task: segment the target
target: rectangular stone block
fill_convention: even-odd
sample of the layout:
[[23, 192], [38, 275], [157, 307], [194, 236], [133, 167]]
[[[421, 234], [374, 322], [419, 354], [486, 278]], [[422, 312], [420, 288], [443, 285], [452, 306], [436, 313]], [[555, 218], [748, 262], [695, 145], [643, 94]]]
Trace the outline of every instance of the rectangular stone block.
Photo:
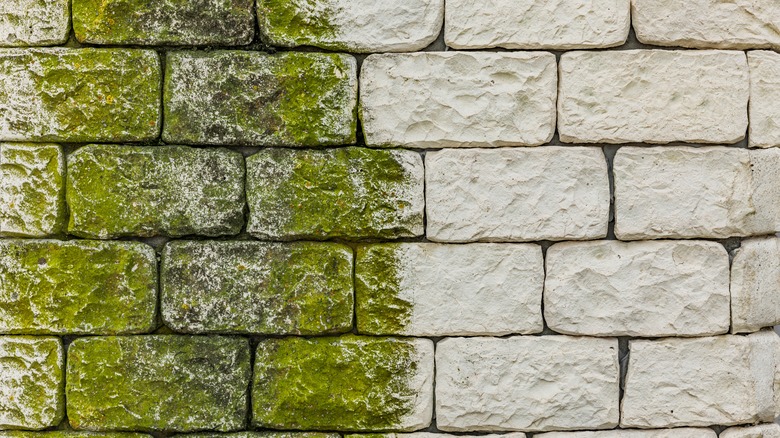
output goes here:
[[251, 371], [250, 364], [250, 347], [247, 339], [235, 337], [205, 337], [162, 335], [148, 336], [79, 338], [71, 343], [68, 352], [66, 397], [68, 418], [71, 426], [76, 429], [93, 430], [157, 430], [185, 432], [203, 430], [230, 431], [246, 427], [247, 395]]
[[717, 438], [717, 434], [712, 429], [702, 428], [678, 428], [674, 429], [650, 430], [621, 430], [599, 431], [563, 432], [552, 432], [534, 435], [535, 438]]
[[0, 47], [46, 46], [63, 44], [67, 41], [70, 28], [70, 9], [68, 0], [7, 0], [0, 3]]
[[61, 341], [55, 337], [0, 336], [0, 429], [29, 429], [38, 430], [58, 425], [64, 416], [64, 377], [63, 373], [64, 351]]
[[728, 333], [730, 321], [729, 296], [729, 257], [724, 247], [716, 242], [694, 241], [658, 241], [636, 242], [601, 241], [597, 242], [569, 242], [552, 245], [546, 252], [546, 273], [544, 300], [545, 320], [550, 328], [556, 332], [573, 335], [658, 337], [663, 336], [702, 336]]
[[142, 433], [120, 432], [90, 432], [65, 430], [35, 431], [10, 430], [6, 431], [0, 431], [0, 438], [150, 438], [153, 436]]
[[780, 54], [772, 51], [748, 51], [747, 55], [750, 68], [750, 91], [749, 114], [750, 120], [748, 142], [749, 146], [761, 148], [780, 146], [780, 90]]
[[65, 187], [65, 157], [60, 145], [44, 144], [0, 143], [0, 236], [31, 237], [46, 237], [62, 233], [66, 222]]
[[385, 433], [363, 434], [345, 434], [345, 438], [416, 438], [452, 438], [458, 436], [469, 438], [483, 437], [488, 438], [526, 438], [525, 434], [521, 432], [514, 432], [503, 434], [470, 435], [457, 435], [440, 433], [422, 432], [415, 432], [411, 433]]
[[244, 222], [244, 159], [240, 153], [223, 149], [204, 148], [198, 149], [181, 146], [140, 146], [88, 145], [69, 155], [66, 197], [70, 211], [68, 229], [70, 233], [81, 237], [107, 239], [125, 236], [148, 236], [163, 235], [175, 237], [195, 234], [209, 236], [234, 235], [239, 233]]
[[479, 243], [464, 245], [448, 245], [428, 243], [401, 243], [358, 246], [355, 272], [356, 284], [357, 328], [360, 333], [377, 335], [438, 336], [478, 335], [495, 335], [540, 333], [543, 329], [541, 302], [544, 279], [544, 264], [540, 247], [536, 245]]
[[76, 38], [82, 43], [120, 45], [202, 45], [225, 46], [245, 45], [252, 42], [254, 35], [254, 23], [253, 0], [190, 0], [183, 2], [136, 0], [72, 0], [73, 25]]
[[610, 194], [606, 160], [600, 148], [562, 147], [551, 146], [537, 149], [457, 150], [446, 150], [431, 152], [426, 155], [426, 194], [427, 236], [431, 241], [446, 242], [498, 241], [579, 240], [606, 238], [609, 216]]
[[165, 122], [162, 136], [167, 143], [267, 146], [318, 146], [352, 144], [356, 142], [357, 120], [356, 110], [358, 86], [356, 60], [350, 55], [294, 52], [279, 53], [272, 55], [248, 51], [172, 52], [167, 55], [164, 92]]
[[444, 431], [539, 431], [585, 429], [610, 429], [617, 426], [619, 418], [619, 373], [617, 339], [578, 338], [565, 336], [520, 337], [506, 338], [450, 338], [436, 343], [436, 415], [438, 428]]
[[157, 52], [150, 50], [122, 49], [90, 49], [51, 48], [47, 49], [0, 49], [0, 141], [69, 142], [137, 142], [154, 140], [159, 136], [160, 124], [161, 67]]
[[346, 239], [415, 237], [423, 235], [424, 185], [424, 171], [422, 159], [417, 152], [403, 150], [374, 150], [365, 148], [350, 147], [337, 149], [315, 150], [265, 149], [247, 159], [247, 195], [249, 210], [247, 232], [261, 239], [274, 240], [346, 238]]
[[571, 52], [561, 55], [558, 109], [558, 128], [561, 141], [568, 143], [628, 143], [632, 142], [661, 143], [681, 142], [704, 143], [735, 143], [745, 138], [748, 122], [747, 108], [750, 88], [747, 61], [744, 53], [732, 51], [627, 50], [596, 52]]
[[743, 240], [740, 248], [736, 251], [732, 262], [731, 279], [731, 333], [741, 333], [757, 331], [765, 327], [780, 325], [780, 296], [777, 291], [780, 284], [780, 239], [772, 237]]
[[162, 254], [161, 283], [161, 313], [166, 326], [180, 332], [195, 333], [241, 333], [283, 335], [312, 335], [328, 333], [342, 333], [352, 329], [353, 311], [352, 250], [348, 246], [332, 243], [271, 243], [247, 241], [175, 241], [167, 244]]
[[241, 431], [243, 432], [221, 433], [205, 432], [192, 434], [174, 435], [178, 438], [264, 438], [339, 438], [342, 436], [337, 433], [311, 432], [277, 432], [267, 431], [261, 432]]
[[309, 429], [351, 431], [365, 431], [388, 430], [409, 431], [428, 427], [432, 420], [433, 408], [434, 346], [432, 340], [408, 338], [381, 338], [347, 335], [338, 337], [264, 339], [257, 345], [252, 392], [253, 426], [276, 429]]
[[726, 336], [691, 339], [672, 338], [656, 341], [638, 340], [630, 341], [630, 356], [621, 413], [621, 427], [654, 428], [687, 426], [732, 425], [760, 422], [772, 422], [780, 413], [780, 394], [777, 383], [780, 378], [780, 339], [774, 332], [766, 331], [746, 336]]
[[360, 113], [366, 144], [370, 146], [429, 148], [456, 147], [533, 146], [549, 142], [555, 130], [557, 82], [556, 60], [552, 53], [426, 52], [428, 53], [371, 55], [364, 61], [361, 71]]
[[313, 46], [329, 50], [356, 53], [389, 52], [410, 52], [420, 50], [434, 42], [441, 30], [444, 12], [444, 0], [403, 0], [391, 2], [380, 2], [373, 0], [322, 0], [314, 4], [307, 0], [257, 0], [258, 21], [262, 39], [271, 45], [284, 47]]
[[720, 438], [780, 438], [780, 425], [774, 423], [772, 424], [766, 424], [754, 426], [740, 427], [733, 427], [727, 429], [720, 433]]
[[630, 0], [599, 0], [587, 2], [576, 0], [556, 0], [541, 2], [530, 0], [492, 0], [477, 2], [466, 0], [448, 0], [445, 19], [445, 41], [447, 46], [457, 49], [477, 49], [499, 47], [510, 49], [541, 49], [564, 50], [583, 48], [599, 48], [619, 46], [627, 40], [630, 26]]

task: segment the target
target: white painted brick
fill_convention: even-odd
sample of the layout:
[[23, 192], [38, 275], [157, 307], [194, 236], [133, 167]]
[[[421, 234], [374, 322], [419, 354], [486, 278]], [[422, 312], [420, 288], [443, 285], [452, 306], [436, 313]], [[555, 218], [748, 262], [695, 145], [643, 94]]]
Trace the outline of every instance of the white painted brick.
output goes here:
[[731, 303], [732, 333], [754, 332], [769, 326], [780, 325], [780, 265], [780, 239], [774, 238], [760, 238], [744, 240], [741, 246], [736, 252], [732, 263], [731, 280]]
[[780, 438], [780, 425], [776, 424], [763, 424], [761, 425], [742, 427], [733, 427], [727, 429], [720, 433], [720, 438]]
[[750, 92], [749, 115], [750, 120], [749, 133], [749, 146], [762, 148], [780, 146], [780, 54], [770, 51], [749, 51], [748, 56], [748, 61], [750, 68]]
[[535, 435], [534, 438], [717, 438], [717, 434], [712, 429], [702, 428], [678, 428], [674, 429], [650, 430], [621, 430], [599, 431], [563, 432], [553, 432]]

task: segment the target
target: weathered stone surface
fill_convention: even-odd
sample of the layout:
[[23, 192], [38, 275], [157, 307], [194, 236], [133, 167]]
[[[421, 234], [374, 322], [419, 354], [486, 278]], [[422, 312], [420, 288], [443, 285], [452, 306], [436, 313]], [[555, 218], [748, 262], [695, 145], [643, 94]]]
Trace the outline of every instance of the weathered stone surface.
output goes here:
[[152, 335], [151, 336], [78, 338], [69, 346], [68, 354], [66, 396], [68, 417], [71, 426], [77, 429], [96, 430], [135, 430], [194, 431], [207, 429], [221, 431], [237, 430], [245, 426], [247, 405], [247, 390], [250, 378], [250, 347], [247, 339], [232, 337], [207, 337]]
[[438, 342], [436, 352], [436, 416], [439, 429], [449, 431], [508, 430], [542, 431], [580, 429], [609, 429], [617, 426], [619, 417], [619, 387], [618, 343], [616, 339], [577, 338], [565, 336], [543, 336], [539, 337], [485, 338], [452, 338]]
[[358, 84], [356, 60], [349, 55], [293, 52], [287, 52], [271, 55], [248, 51], [215, 51], [211, 52], [171, 52], [167, 57], [164, 94], [165, 112], [164, 140], [170, 143], [273, 146], [316, 146], [351, 144], [356, 142], [357, 120], [356, 112]]
[[547, 250], [544, 302], [545, 320], [552, 330], [563, 334], [598, 336], [701, 336], [727, 333], [729, 329], [729, 257], [724, 247], [719, 243], [702, 241], [684, 242], [636, 242], [601, 241], [597, 242], [568, 242], [554, 245]]
[[278, 429], [309, 429], [354, 431], [389, 430], [410, 431], [427, 427], [431, 423], [433, 410], [434, 344], [429, 339], [360, 337], [351, 334], [339, 337], [266, 339], [259, 342], [255, 363], [252, 396], [254, 426]]
[[411, 433], [385, 433], [363, 434], [345, 434], [345, 438], [452, 438], [459, 436], [466, 438], [474, 438], [478, 437], [491, 438], [525, 438], [526, 434], [519, 432], [514, 432], [503, 434], [470, 435], [456, 435], [440, 433], [422, 432], [415, 432]]
[[176, 435], [175, 438], [340, 438], [341, 434], [335, 433], [307, 432], [273, 432], [269, 431], [261, 432], [256, 432], [245, 431], [241, 432], [223, 433], [206, 432], [182, 435]]
[[151, 438], [151, 435], [141, 433], [119, 432], [96, 432], [74, 431], [67, 430], [39, 431], [34, 432], [28, 431], [15, 430], [13, 431], [0, 431], [0, 438]]
[[750, 69], [750, 90], [749, 115], [750, 121], [748, 138], [750, 147], [758, 147], [762, 148], [780, 146], [780, 96], [780, 54], [772, 51], [749, 51], [747, 56]]
[[149, 50], [119, 49], [82, 49], [53, 48], [49, 49], [0, 49], [0, 141], [122, 142], [149, 141], [158, 137], [160, 130], [160, 104], [161, 74], [160, 61], [156, 52]]
[[717, 438], [717, 434], [712, 429], [702, 428], [679, 428], [675, 429], [647, 430], [621, 430], [599, 431], [565, 432], [552, 432], [534, 435], [535, 438]]
[[627, 50], [598, 52], [570, 52], [562, 55], [560, 61], [560, 80], [558, 106], [558, 127], [561, 141], [569, 143], [621, 143], [636, 142], [659, 143], [682, 142], [709, 143], [735, 143], [745, 138], [748, 123], [749, 73], [745, 54], [741, 52], [720, 51]]
[[228, 46], [249, 44], [254, 36], [253, 0], [192, 0], [184, 1], [112, 0], [73, 0], [73, 25], [76, 38], [82, 43], [122, 45], [213, 45]]
[[422, 159], [416, 152], [401, 150], [373, 150], [365, 148], [350, 147], [337, 149], [315, 150], [265, 149], [247, 159], [247, 195], [250, 213], [246, 231], [259, 238], [272, 240], [346, 238], [350, 239], [371, 238], [394, 238], [419, 236], [423, 234], [424, 187], [424, 171]]
[[61, 233], [64, 229], [66, 218], [65, 191], [64, 183], [65, 177], [65, 158], [61, 147], [57, 145], [9, 143], [0, 143], [0, 236], [37, 237], [45, 237]]
[[541, 2], [530, 0], [493, 0], [478, 2], [467, 0], [448, 0], [445, 19], [445, 41], [447, 46], [457, 49], [475, 49], [497, 47], [512, 49], [544, 49], [565, 50], [569, 49], [611, 47], [623, 44], [627, 38], [630, 26], [630, 0], [599, 0], [587, 2], [576, 0], [556, 0]]
[[240, 153], [223, 149], [198, 149], [181, 146], [138, 146], [88, 145], [68, 155], [68, 175], [66, 197], [71, 212], [67, 231], [78, 236], [104, 239], [125, 236], [152, 236], [156, 235], [179, 236], [195, 234], [210, 236], [231, 235], [239, 233], [244, 222], [243, 211], [245, 203], [244, 186], [245, 171], [243, 158]]
[[215, 241], [202, 242], [190, 241], [170, 242], [163, 251], [161, 274], [161, 312], [165, 325], [177, 331], [193, 333], [248, 333], [282, 335], [308, 335], [346, 332], [352, 328], [353, 311], [352, 250], [347, 246], [328, 243], [296, 243], [288, 244], [245, 241], [237, 242]]
[[70, 25], [69, 0], [9, 0], [0, 2], [0, 47], [42, 46], [63, 44], [67, 41]]
[[586, 240], [606, 237], [609, 218], [610, 195], [606, 161], [600, 148], [556, 147], [546, 147], [538, 149], [446, 150], [426, 154], [426, 192], [427, 236], [430, 240], [444, 242], [566, 240]]
[[653, 428], [687, 426], [730, 425], [773, 421], [780, 413], [780, 392], [777, 387], [780, 380], [780, 339], [774, 332], [767, 331], [745, 336], [726, 336], [692, 339], [671, 338], [657, 341], [636, 340], [630, 342], [630, 356], [622, 404], [621, 427]]
[[361, 119], [367, 145], [388, 147], [405, 146], [420, 148], [462, 147], [485, 147], [523, 145], [539, 145], [550, 141], [555, 130], [557, 82], [555, 57], [550, 53], [427, 52], [423, 53], [369, 56], [362, 65], [360, 105]]
[[1, 336], [0, 341], [0, 428], [9, 429], [41, 429], [57, 425], [64, 416], [63, 370], [64, 350], [61, 342], [58, 338], [18, 336]]
[[732, 333], [754, 332], [769, 326], [780, 325], [780, 296], [777, 291], [780, 284], [780, 238], [757, 238], [742, 241], [741, 247], [736, 251], [732, 264], [731, 279], [731, 313]]
[[541, 332], [543, 328], [541, 301], [544, 278], [544, 264], [540, 247], [536, 245], [479, 243], [464, 245], [448, 245], [428, 243], [402, 243], [360, 246], [357, 250], [356, 278], [357, 329], [361, 334], [391, 334], [415, 336], [500, 335], [519, 333], [528, 334]]
[[303, 45], [319, 47], [330, 50], [358, 53], [397, 51], [416, 51], [424, 48], [433, 42], [440, 33], [444, 12], [444, 0], [405, 0], [390, 2], [381, 2], [373, 0], [323, 0], [314, 3], [308, 0], [257, 0], [258, 20], [262, 38], [274, 46], [294, 47]]
[[7, 240], [0, 240], [0, 333], [21, 334], [104, 334], [139, 333], [152, 330], [156, 326], [157, 282], [156, 256], [152, 247], [139, 242], [109, 242], [78, 240], [67, 241], [49, 240]]
[[754, 48], [780, 48], [780, 30], [777, 26], [780, 16], [780, 4], [771, 1], [751, 0], [688, 0], [684, 2], [678, 2], [671, 0], [632, 0], [632, 16], [634, 28], [638, 39], [645, 44], [699, 48], [745, 49]]
[[780, 425], [776, 424], [764, 424], [762, 425], [743, 427], [733, 427], [727, 429], [720, 433], [720, 438], [780, 438]]

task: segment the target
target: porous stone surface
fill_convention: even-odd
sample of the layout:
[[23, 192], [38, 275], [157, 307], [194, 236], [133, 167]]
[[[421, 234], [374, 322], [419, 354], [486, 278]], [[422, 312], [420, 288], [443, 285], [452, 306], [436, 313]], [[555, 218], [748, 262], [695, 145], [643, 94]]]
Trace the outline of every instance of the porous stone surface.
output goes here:
[[757, 331], [764, 327], [780, 325], [780, 296], [777, 291], [780, 284], [780, 239], [773, 237], [742, 240], [741, 246], [735, 253], [732, 264], [731, 277], [731, 327], [732, 333], [741, 333]]
[[126, 236], [179, 236], [196, 234], [209, 236], [232, 235], [239, 233], [244, 222], [243, 211], [245, 203], [244, 186], [245, 171], [243, 158], [240, 153], [221, 148], [198, 149], [181, 146], [138, 146], [88, 145], [69, 155], [66, 197], [70, 212], [68, 231], [76, 236], [104, 239]]
[[65, 191], [65, 158], [61, 146], [50, 144], [0, 143], [0, 236], [33, 237], [45, 237], [61, 233], [64, 229], [66, 218]]
[[388, 147], [406, 146], [418, 148], [515, 146], [520, 145], [536, 146], [551, 141], [555, 128], [555, 110], [557, 78], [555, 57], [550, 53], [429, 52], [425, 53], [372, 55], [364, 61], [361, 71], [360, 113], [366, 145]]
[[409, 338], [381, 338], [346, 335], [339, 337], [264, 339], [257, 345], [252, 392], [253, 426], [276, 429], [307, 429], [351, 431], [378, 431], [387, 430], [410, 431], [427, 427], [431, 423], [433, 411], [434, 348], [432, 340]]
[[164, 93], [165, 121], [162, 137], [168, 143], [271, 146], [317, 146], [351, 144], [356, 142], [357, 120], [356, 112], [358, 84], [356, 59], [351, 56], [343, 54], [288, 52], [271, 55], [248, 51], [204, 51], [200, 52], [172, 52], [167, 55]]
[[639, 340], [629, 341], [630, 356], [621, 413], [621, 427], [654, 428], [688, 426], [733, 425], [761, 422], [772, 422], [780, 413], [780, 339], [774, 332], [766, 331], [744, 336], [725, 336], [690, 339], [671, 338], [657, 341]]
[[245, 427], [247, 408], [247, 390], [250, 378], [250, 347], [247, 339], [235, 337], [204, 337], [161, 335], [79, 338], [71, 343], [68, 352], [66, 396], [68, 417], [71, 426], [76, 429], [95, 430], [156, 430], [188, 432], [202, 430], [231, 431]]
[[757, 147], [762, 148], [780, 146], [780, 96], [780, 54], [772, 51], [749, 51], [747, 53], [750, 70], [750, 91], [749, 114], [750, 121], [748, 141], [750, 147]]
[[64, 380], [63, 372], [64, 350], [60, 340], [52, 337], [0, 336], [0, 429], [31, 429], [38, 430], [57, 425], [64, 416], [64, 401], [63, 392]]
[[544, 278], [544, 265], [541, 248], [536, 245], [479, 243], [464, 245], [452, 245], [428, 243], [399, 243], [358, 246], [355, 272], [356, 284], [357, 328], [361, 334], [390, 334], [414, 336], [501, 335], [516, 333], [540, 333], [543, 329], [541, 301]]
[[68, 0], [7, 0], [0, 3], [0, 47], [42, 46], [63, 44], [67, 41], [70, 28], [70, 9]]
[[308, 335], [346, 332], [352, 328], [353, 311], [352, 250], [344, 245], [328, 243], [271, 243], [244, 241], [176, 241], [166, 245], [162, 255], [161, 282], [161, 313], [166, 326], [180, 332], [197, 333], [213, 333], [217, 332], [283, 335]]
[[346, 238], [350, 239], [415, 237], [423, 234], [424, 186], [424, 171], [422, 159], [417, 152], [402, 150], [375, 150], [364, 148], [349, 147], [335, 149], [317, 150], [265, 149], [247, 159], [247, 194], [249, 209], [247, 232], [261, 239], [274, 240]]
[[609, 218], [610, 195], [606, 161], [600, 148], [564, 147], [550, 146], [536, 149], [511, 149], [483, 150], [477, 149], [443, 150], [426, 154], [426, 206], [428, 239], [440, 242], [569, 240], [586, 240], [606, 237]]
[[221, 433], [205, 432], [182, 435], [176, 435], [175, 438], [339, 438], [342, 436], [337, 433], [311, 432], [277, 432], [267, 431], [261, 432], [241, 431], [243, 432]]
[[563, 334], [598, 336], [638, 336], [642, 337], [715, 335], [728, 332], [730, 323], [729, 296], [729, 256], [720, 243], [700, 241], [682, 242], [659, 241], [637, 242], [600, 241], [596, 242], [571, 242], [555, 244], [546, 252], [546, 274], [544, 299], [545, 321], [552, 330]]
[[122, 49], [96, 49], [47, 48], [43, 49], [0, 49], [0, 141], [67, 142], [135, 142], [155, 140], [160, 131], [161, 66], [157, 52], [150, 50]]
[[274, 46], [292, 47], [301, 46], [313, 46], [330, 50], [357, 53], [413, 51], [423, 49], [434, 41], [440, 33], [444, 12], [444, 0], [405, 0], [390, 2], [370, 0], [328, 0], [313, 2], [306, 0], [257, 0], [258, 21], [262, 39]]
[[440, 433], [424, 432], [415, 432], [411, 433], [385, 433], [363, 434], [346, 434], [344, 438], [428, 438], [452, 438], [457, 436], [461, 436], [465, 438], [474, 438], [478, 437], [493, 438], [526, 438], [525, 434], [521, 432], [514, 432], [503, 434], [468, 435], [457, 435]]
[[39, 431], [8, 430], [6, 431], [0, 431], [0, 438], [151, 438], [151, 435], [141, 433], [119, 432], [95, 432], [81, 431], [61, 430]]
[[627, 41], [630, 25], [630, 0], [599, 0], [587, 2], [576, 0], [556, 0], [541, 2], [530, 0], [492, 0], [477, 2], [466, 0], [448, 0], [445, 18], [445, 41], [447, 46], [457, 49], [477, 49], [499, 47], [510, 49], [544, 49], [563, 50], [585, 48], [600, 48], [618, 46]]
[[110, 242], [79, 240], [69, 241], [0, 239], [0, 333], [21, 334], [102, 334], [140, 333], [152, 330], [156, 325], [155, 315], [157, 302], [157, 261], [153, 248], [140, 242]]
[[83, 43], [121, 45], [208, 45], [229, 46], [250, 44], [254, 36], [253, 0], [189, 0], [184, 2], [168, 0], [157, 1], [139, 0], [72, 0], [73, 26], [76, 38]]
[[733, 427], [727, 429], [720, 433], [720, 438], [780, 438], [780, 425], [776, 424], [762, 424], [762, 425], [743, 427]]
[[617, 426], [619, 418], [619, 386], [618, 343], [616, 339], [579, 338], [564, 336], [543, 336], [539, 337], [483, 338], [451, 338], [438, 342], [436, 352], [436, 415], [438, 428], [445, 431], [517, 430], [536, 431], [590, 429], [609, 429]]
[[558, 109], [558, 128], [561, 141], [568, 143], [624, 143], [635, 142], [658, 143], [683, 142], [706, 143], [735, 143], [745, 138], [748, 122], [747, 108], [750, 88], [747, 60], [744, 52], [720, 51], [627, 50], [595, 52], [569, 52], [561, 55]]
[[599, 431], [563, 432], [552, 432], [534, 435], [535, 438], [718, 438], [716, 432], [711, 429], [703, 428], [678, 428], [674, 429], [648, 430], [621, 430]]

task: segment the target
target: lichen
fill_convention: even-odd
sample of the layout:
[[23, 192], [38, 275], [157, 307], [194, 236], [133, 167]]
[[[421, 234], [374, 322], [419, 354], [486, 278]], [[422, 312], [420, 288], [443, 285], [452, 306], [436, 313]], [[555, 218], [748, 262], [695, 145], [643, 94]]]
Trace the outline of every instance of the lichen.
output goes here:
[[397, 255], [400, 245], [396, 244], [367, 245], [358, 246], [355, 277], [357, 320], [357, 329], [359, 333], [377, 335], [404, 334], [410, 320], [413, 308], [411, 303], [400, 298], [401, 279], [399, 270], [401, 262]]
[[349, 52], [350, 47], [338, 41], [339, 28], [335, 23], [334, 18], [337, 12], [337, 5], [330, 1], [304, 0], [257, 0], [257, 12], [261, 38], [269, 44], [278, 46], [291, 47], [309, 45], [331, 50]]
[[32, 432], [31, 431], [0, 431], [0, 438], [153, 438], [149, 435], [140, 433], [118, 432], [97, 432], [75, 431], [62, 430], [46, 431], [40, 431]]
[[342, 436], [337, 433], [305, 432], [255, 432], [243, 431], [245, 432], [223, 433], [200, 433], [174, 436], [174, 438], [339, 438]]

